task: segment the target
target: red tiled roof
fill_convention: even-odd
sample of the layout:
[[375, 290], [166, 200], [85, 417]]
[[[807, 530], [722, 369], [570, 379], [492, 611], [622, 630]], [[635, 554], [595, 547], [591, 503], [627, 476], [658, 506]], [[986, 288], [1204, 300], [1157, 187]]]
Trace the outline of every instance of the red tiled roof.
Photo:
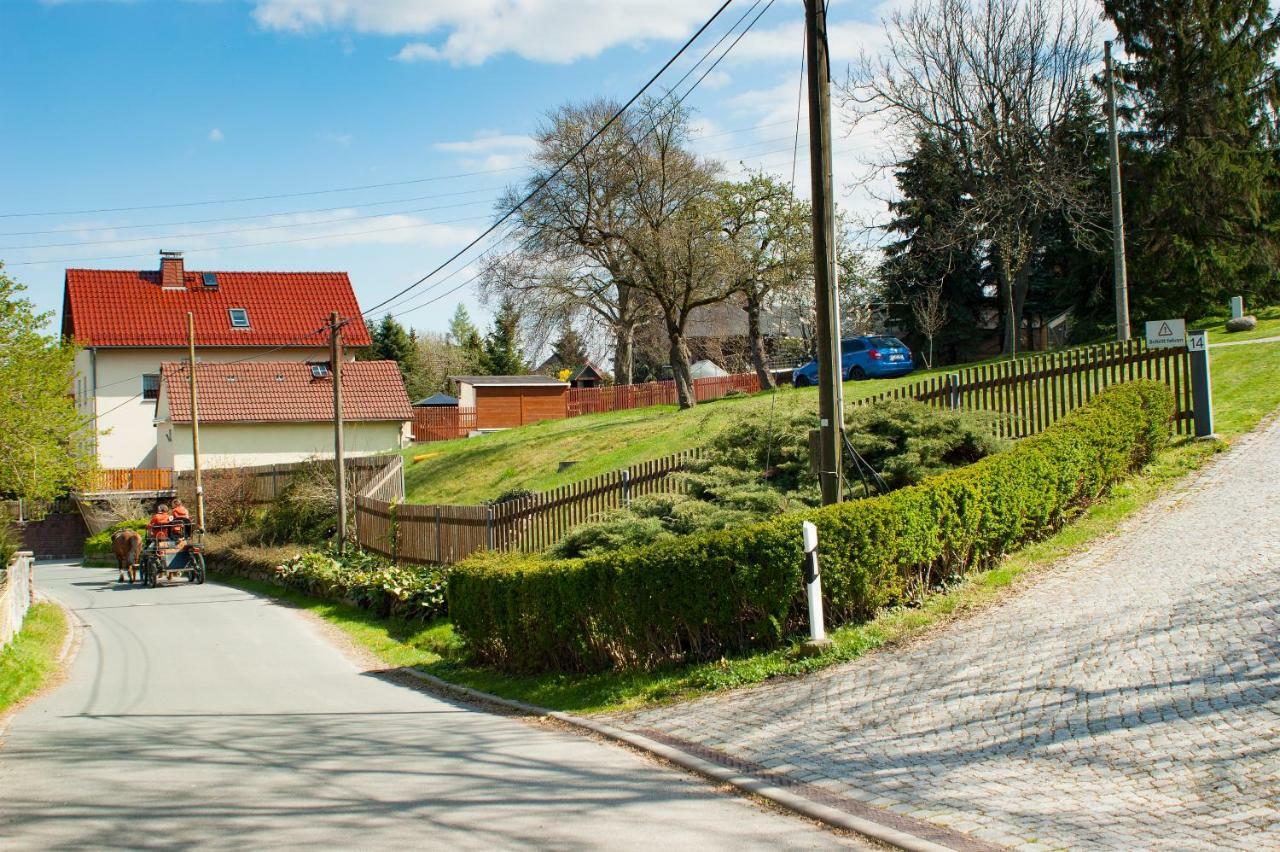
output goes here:
[[[269, 422], [312, 422], [332, 420], [332, 375], [315, 379], [307, 362], [246, 362], [237, 364], [197, 363], [196, 372], [200, 423]], [[348, 421], [409, 421], [414, 417], [398, 366], [394, 361], [357, 361], [342, 363], [343, 417]], [[161, 365], [161, 380], [168, 398], [170, 419], [177, 424], [191, 421], [188, 367], [185, 362], [166, 362]]]
[[[356, 347], [371, 345], [348, 275], [341, 272], [216, 272], [218, 289], [204, 288], [201, 271], [185, 271], [183, 289], [162, 289], [159, 271], [66, 269], [62, 333], [84, 346], [187, 346], [186, 312], [194, 313], [197, 346], [327, 346], [326, 334], [310, 334], [328, 323], [331, 310], [351, 320], [343, 329], [343, 344]], [[233, 307], [247, 310], [249, 329], [232, 328], [228, 312]]]

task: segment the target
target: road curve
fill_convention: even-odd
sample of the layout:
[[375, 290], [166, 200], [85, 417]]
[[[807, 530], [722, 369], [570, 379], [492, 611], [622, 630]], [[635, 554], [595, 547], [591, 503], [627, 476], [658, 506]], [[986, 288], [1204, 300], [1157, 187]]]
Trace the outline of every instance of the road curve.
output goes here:
[[363, 672], [301, 614], [238, 590], [214, 584], [148, 590], [115, 584], [115, 572], [54, 562], [37, 568], [37, 583], [76, 612], [84, 624], [83, 643], [66, 682], [14, 717], [0, 748], [0, 846], [7, 848], [106, 848], [401, 847], [507, 848], [518, 846], [576, 848], [819, 848], [852, 843], [796, 818], [768, 811], [622, 749], [521, 719], [488, 714]]

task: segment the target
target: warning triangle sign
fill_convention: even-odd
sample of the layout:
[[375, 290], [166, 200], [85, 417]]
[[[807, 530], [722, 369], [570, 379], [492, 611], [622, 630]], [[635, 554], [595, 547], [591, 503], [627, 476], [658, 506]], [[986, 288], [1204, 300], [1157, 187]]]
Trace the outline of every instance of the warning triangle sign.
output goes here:
[[1159, 336], [1164, 337], [1172, 336], [1173, 332], [1168, 323], [1162, 323], [1158, 332]]

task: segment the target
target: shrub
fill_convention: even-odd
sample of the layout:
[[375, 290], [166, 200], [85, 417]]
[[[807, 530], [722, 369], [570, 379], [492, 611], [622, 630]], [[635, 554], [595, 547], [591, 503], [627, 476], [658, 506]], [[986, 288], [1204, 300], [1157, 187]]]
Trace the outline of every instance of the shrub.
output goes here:
[[111, 543], [112, 534], [121, 529], [132, 529], [142, 533], [147, 529], [148, 519], [144, 518], [133, 518], [114, 523], [100, 533], [87, 537], [84, 546], [84, 558], [89, 559], [114, 559]]
[[17, 539], [7, 516], [0, 514], [0, 570], [6, 570], [19, 548]]
[[351, 551], [339, 556], [332, 552], [309, 551], [298, 555], [275, 568], [274, 579], [277, 583], [315, 597], [343, 600], [381, 615], [411, 620], [430, 620], [443, 614], [445, 606], [444, 571], [436, 567], [398, 565], [369, 552]]
[[775, 646], [803, 625], [800, 524], [811, 519], [819, 528], [826, 609], [833, 624], [870, 617], [881, 606], [907, 600], [912, 590], [994, 562], [1011, 549], [1049, 533], [1118, 480], [1150, 458], [1166, 438], [1173, 405], [1169, 389], [1153, 382], [1134, 382], [1109, 389], [1040, 435], [1022, 440], [1010, 450], [879, 497], [789, 513], [769, 520], [571, 559], [496, 553], [485, 554], [455, 566], [448, 579], [449, 610], [455, 628], [477, 660], [515, 671], [554, 670], [590, 671], [709, 659], [749, 648]]
[[918, 483], [926, 478], [952, 468], [971, 464], [1006, 447], [1008, 443], [994, 436], [989, 424], [973, 414], [935, 408], [918, 402], [903, 400], [872, 406], [856, 406], [846, 418], [846, 431], [853, 447], [884, 479], [892, 490]]

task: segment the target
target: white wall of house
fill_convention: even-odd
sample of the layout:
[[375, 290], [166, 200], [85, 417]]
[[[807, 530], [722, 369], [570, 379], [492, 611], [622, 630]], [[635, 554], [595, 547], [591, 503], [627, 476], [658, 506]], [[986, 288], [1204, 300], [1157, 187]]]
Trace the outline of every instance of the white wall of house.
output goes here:
[[[203, 469], [238, 467], [295, 462], [318, 457], [332, 457], [334, 436], [332, 422], [309, 423], [202, 423], [200, 429], [201, 461]], [[404, 424], [399, 421], [349, 422], [344, 425], [344, 452], [350, 456], [359, 456], [401, 449]], [[158, 466], [179, 471], [194, 469], [190, 424], [173, 424], [166, 421], [155, 426]]]
[[[105, 468], [164, 468], [157, 442], [155, 400], [143, 399], [141, 374], [159, 374], [160, 363], [187, 360], [186, 348], [141, 348], [103, 347], [82, 349], [76, 356], [76, 373], [73, 384], [79, 411], [87, 418], [97, 417], [96, 429], [86, 430], [86, 443], [94, 442], [99, 466]], [[197, 348], [197, 361], [221, 363], [258, 355], [277, 361], [315, 361], [328, 359], [328, 348], [300, 348], [239, 347], [235, 348]]]

